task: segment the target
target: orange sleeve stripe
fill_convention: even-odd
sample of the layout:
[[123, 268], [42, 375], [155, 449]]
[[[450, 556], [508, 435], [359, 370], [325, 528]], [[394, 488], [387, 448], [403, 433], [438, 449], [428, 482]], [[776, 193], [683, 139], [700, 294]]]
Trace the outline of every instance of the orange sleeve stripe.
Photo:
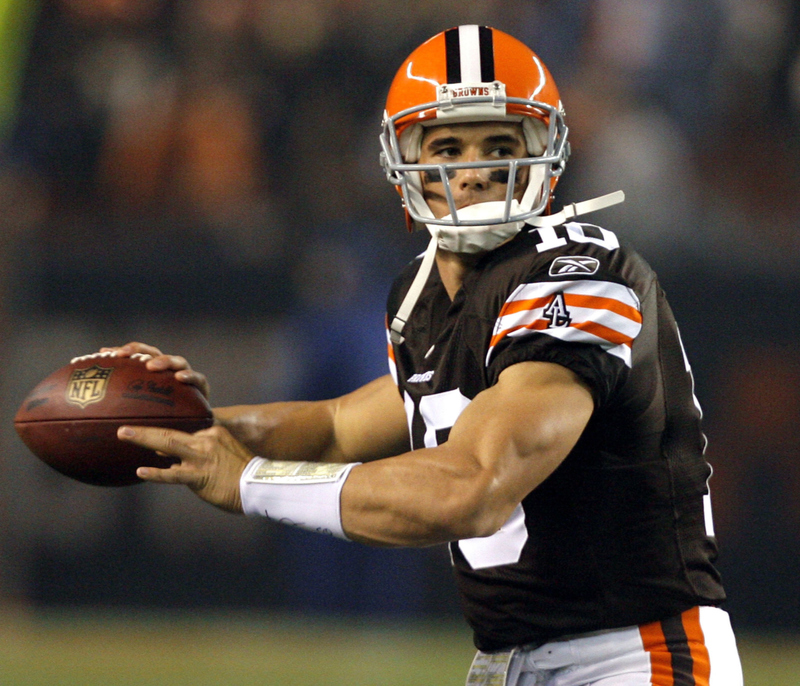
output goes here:
[[640, 311], [635, 308], [615, 299], [588, 295], [574, 294], [568, 292], [564, 294], [564, 301], [567, 306], [572, 306], [593, 309], [603, 309], [613, 312], [638, 323], [642, 324], [642, 317]]
[[552, 301], [553, 297], [552, 295], [549, 296], [523, 300], [507, 301], [503, 306], [498, 316], [500, 318], [509, 315], [528, 310], [532, 310], [546, 306]]
[[693, 675], [696, 686], [709, 686], [710, 678], [710, 659], [700, 621], [700, 607], [695, 607], [682, 614], [682, 623], [686, 634], [693, 663]]
[[[597, 323], [593, 322], [584, 322], [569, 325], [571, 327], [586, 332], [616, 345], [625, 345], [632, 348], [633, 338]], [[493, 336], [490, 342], [490, 347], [494, 347], [503, 338], [509, 334], [520, 329], [539, 330], [544, 330], [548, 328], [550, 324], [549, 320], [538, 319], [531, 323], [508, 328]]]
[[617, 345], [625, 345], [631, 348], [634, 339], [615, 330], [595, 322], [580, 322], [569, 326], [581, 330], [608, 341]]
[[549, 327], [549, 320], [538, 319], [530, 323], [508, 328], [493, 336], [490, 342], [490, 348], [494, 347], [499, 341], [507, 335], [520, 329], [543, 330]]
[[395, 362], [395, 355], [393, 347], [390, 343], [387, 346], [389, 359], [393, 362]]
[[644, 649], [649, 655], [651, 667], [651, 682], [660, 686], [674, 686], [674, 677], [671, 654], [668, 649], [662, 627], [660, 622], [654, 622], [639, 627]]

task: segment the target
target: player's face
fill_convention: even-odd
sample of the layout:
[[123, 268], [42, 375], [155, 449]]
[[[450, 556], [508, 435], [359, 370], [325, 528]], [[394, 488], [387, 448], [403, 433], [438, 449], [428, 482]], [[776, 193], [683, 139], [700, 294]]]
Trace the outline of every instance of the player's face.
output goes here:
[[[423, 136], [419, 163], [426, 164], [503, 160], [526, 157], [527, 153], [522, 124], [507, 122], [482, 122], [478, 123], [444, 125], [427, 128]], [[509, 173], [509, 169], [500, 167], [453, 170], [448, 173], [455, 203], [457, 209], [478, 203], [505, 200]], [[435, 217], [440, 218], [450, 214], [443, 184], [437, 173], [422, 172], [423, 196]], [[514, 197], [519, 201], [524, 193], [528, 177], [528, 167], [520, 167], [516, 175]]]

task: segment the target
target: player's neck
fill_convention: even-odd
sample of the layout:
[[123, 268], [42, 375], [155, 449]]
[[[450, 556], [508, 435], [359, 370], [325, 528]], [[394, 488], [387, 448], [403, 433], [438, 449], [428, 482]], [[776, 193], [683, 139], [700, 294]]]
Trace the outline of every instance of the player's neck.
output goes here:
[[453, 300], [456, 294], [460, 288], [466, 275], [472, 270], [482, 255], [482, 253], [473, 254], [453, 253], [439, 249], [436, 254], [436, 262], [440, 277], [450, 299]]

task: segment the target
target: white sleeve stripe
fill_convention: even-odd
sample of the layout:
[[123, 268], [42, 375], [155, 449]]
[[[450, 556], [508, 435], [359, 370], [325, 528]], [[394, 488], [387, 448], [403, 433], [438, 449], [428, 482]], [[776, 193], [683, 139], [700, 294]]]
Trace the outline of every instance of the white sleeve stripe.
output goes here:
[[521, 284], [508, 298], [506, 305], [516, 301], [548, 297], [560, 292], [588, 296], [602, 297], [616, 300], [640, 311], [640, 304], [637, 296], [631, 289], [624, 285], [612, 282], [600, 281], [575, 280], [573, 281], [562, 281]]

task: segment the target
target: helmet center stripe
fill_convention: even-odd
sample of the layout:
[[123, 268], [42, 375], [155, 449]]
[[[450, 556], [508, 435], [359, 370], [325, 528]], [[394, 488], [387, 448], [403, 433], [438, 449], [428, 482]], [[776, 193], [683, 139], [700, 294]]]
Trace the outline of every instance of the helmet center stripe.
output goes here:
[[493, 32], [489, 27], [481, 26], [479, 29], [479, 42], [481, 73], [481, 82], [493, 82], [495, 79], [493, 40]]
[[460, 39], [458, 27], [445, 31], [446, 64], [447, 78], [447, 83], [461, 83]]
[[481, 82], [481, 56], [479, 27], [476, 25], [467, 25], [459, 27], [460, 55], [460, 62], [461, 82], [466, 83], [476, 83]]

